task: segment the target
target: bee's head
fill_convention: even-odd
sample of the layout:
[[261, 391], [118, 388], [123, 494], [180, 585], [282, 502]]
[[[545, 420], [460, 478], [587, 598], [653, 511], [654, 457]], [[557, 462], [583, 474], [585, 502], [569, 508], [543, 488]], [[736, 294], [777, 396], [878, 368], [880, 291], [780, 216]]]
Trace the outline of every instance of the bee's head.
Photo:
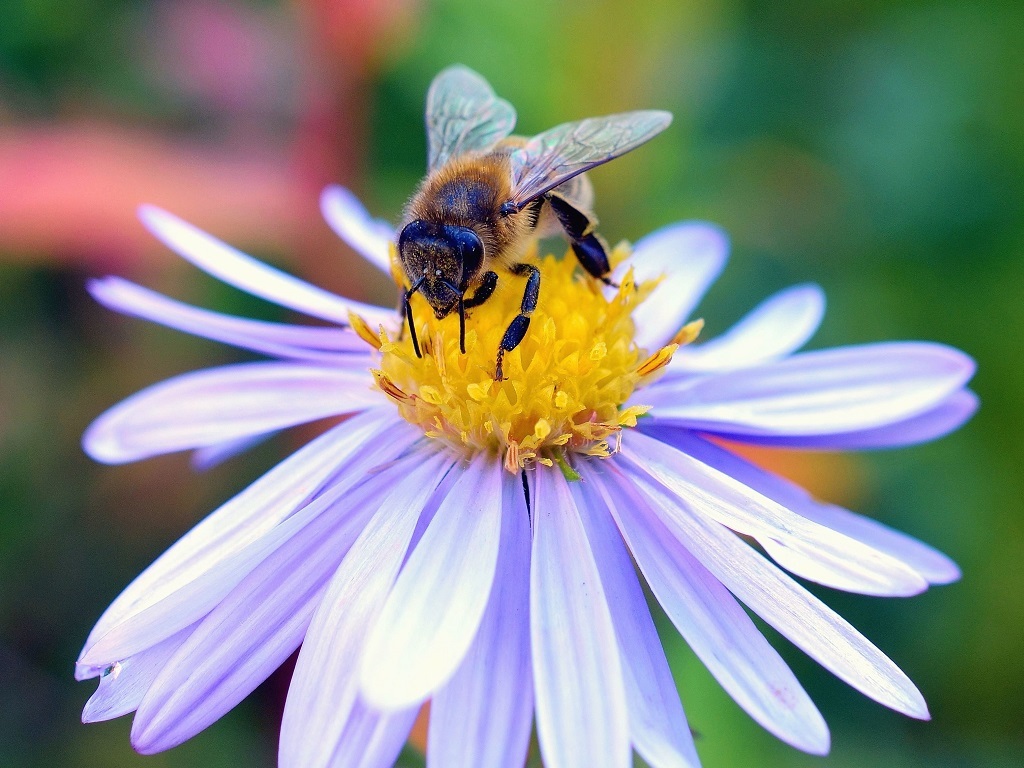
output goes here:
[[426, 299], [440, 320], [453, 310], [480, 269], [483, 261], [483, 244], [478, 235], [467, 227], [445, 224], [437, 224], [417, 219], [405, 226], [399, 236], [398, 249], [402, 266], [413, 287], [419, 285], [418, 290]]

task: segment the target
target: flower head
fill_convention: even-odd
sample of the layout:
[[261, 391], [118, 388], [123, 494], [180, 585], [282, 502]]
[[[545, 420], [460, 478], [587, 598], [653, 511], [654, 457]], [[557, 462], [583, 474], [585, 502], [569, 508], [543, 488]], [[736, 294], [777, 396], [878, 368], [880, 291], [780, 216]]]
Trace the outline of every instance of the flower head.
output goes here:
[[[825, 503], [728, 451], [716, 439], [803, 448], [879, 448], [922, 442], [955, 429], [973, 413], [977, 399], [965, 388], [974, 364], [957, 350], [929, 343], [888, 343], [797, 353], [820, 323], [824, 298], [815, 286], [798, 286], [772, 297], [718, 339], [692, 344], [701, 324], [685, 322], [724, 264], [727, 241], [715, 227], [697, 223], [677, 224], [615, 251], [615, 289], [576, 274], [572, 259], [538, 258], [545, 284], [528, 335], [506, 359], [504, 380], [495, 381], [493, 352], [519, 298], [512, 288], [473, 310], [460, 352], [458, 317], [417, 313], [424, 356], [416, 357], [395, 312], [341, 298], [257, 262], [164, 212], [145, 207], [143, 223], [178, 254], [229, 284], [331, 324], [313, 327], [257, 322], [187, 306], [115, 277], [93, 282], [92, 294], [113, 309], [263, 354], [272, 359], [186, 374], [146, 389], [102, 415], [86, 432], [85, 448], [95, 459], [115, 463], [191, 449], [202, 464], [221, 459], [282, 428], [347, 415], [196, 526], [133, 582], [100, 618], [78, 660], [78, 677], [101, 677], [83, 717], [90, 722], [136, 711], [132, 741], [142, 753], [167, 749], [199, 733], [242, 699], [301, 645], [282, 724], [280, 763], [286, 766], [391, 765], [423, 701], [432, 700], [428, 753], [438, 765], [519, 766], [524, 762], [534, 720], [547, 766], [628, 766], [632, 748], [653, 766], [696, 766], [699, 760], [632, 561], [688, 644], [737, 703], [773, 734], [808, 753], [828, 751], [828, 727], [792, 672], [752, 623], [741, 602], [848, 684], [888, 707], [920, 719], [929, 716], [920, 692], [888, 658], [790, 575], [864, 595], [910, 595], [960, 576], [946, 556], [877, 522]], [[342, 237], [387, 274], [393, 271], [391, 228], [372, 219], [346, 190], [332, 187], [323, 197], [325, 215]]]

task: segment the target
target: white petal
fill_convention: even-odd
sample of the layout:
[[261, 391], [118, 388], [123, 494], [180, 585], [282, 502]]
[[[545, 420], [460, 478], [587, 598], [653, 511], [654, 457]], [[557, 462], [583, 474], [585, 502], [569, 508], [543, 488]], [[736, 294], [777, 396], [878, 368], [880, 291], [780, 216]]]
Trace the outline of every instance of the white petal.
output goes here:
[[886, 449], [913, 445], [937, 439], [961, 427], [975, 412], [979, 405], [979, 397], [969, 390], [960, 389], [930, 409], [907, 419], [891, 422], [883, 426], [859, 430], [818, 435], [740, 435], [735, 438], [748, 443], [801, 450], [817, 450], [834, 451]]
[[[355, 490], [341, 493], [331, 488], [309, 506], [324, 506], [323, 513], [315, 516], [241, 581], [202, 621], [161, 672], [141, 703], [132, 728], [132, 746], [144, 754], [166, 750], [187, 740], [220, 718], [260, 684], [297, 649], [332, 574], [391, 486], [404, 475], [413, 459], [408, 458], [372, 477]], [[286, 526], [310, 508], [281, 524]]]
[[[262, 537], [301, 506], [348, 462], [357, 472], [348, 477], [358, 479], [362, 461], [352, 461], [353, 456], [366, 455], [370, 460], [387, 461], [417, 439], [415, 431], [402, 429], [402, 422], [386, 412], [368, 412], [333, 428], [294, 454], [211, 514], [171, 547], [133, 581], [102, 615], [89, 636], [82, 656], [114, 627], [154, 605]], [[96, 663], [107, 664], [121, 659], [116, 655], [111, 658], [99, 658]], [[383, 442], [379, 436], [386, 433], [393, 437]]]
[[670, 446], [640, 433], [631, 432], [624, 441], [639, 473], [645, 474], [664, 485], [689, 508], [737, 531], [751, 536], [776, 548], [789, 550], [799, 573], [807, 572], [809, 578], [846, 590], [885, 596], [917, 594], [927, 589], [927, 581], [915, 570], [899, 560], [856, 540], [802, 517], [726, 474]]
[[272, 432], [263, 434], [247, 436], [208, 446], [198, 448], [193, 451], [190, 461], [191, 466], [198, 471], [207, 471], [265, 441], [274, 436], [278, 432]]
[[340, 185], [330, 185], [323, 190], [320, 200], [321, 212], [327, 222], [334, 232], [354, 250], [379, 269], [386, 274], [390, 274], [390, 245], [396, 240], [396, 232], [387, 222], [372, 218], [354, 194]]
[[309, 627], [291, 681], [282, 721], [280, 751], [282, 768], [328, 766], [357, 698], [359, 665], [365, 640], [383, 605], [404, 560], [421, 511], [453, 461], [440, 454], [423, 460], [399, 481], [362, 532], [332, 578]]
[[743, 609], [715, 577], [699, 564], [681, 543], [677, 542], [648, 504], [631, 490], [631, 481], [611, 467], [601, 467], [609, 473], [596, 478], [639, 566], [659, 603], [694, 652], [731, 697], [761, 725], [775, 735], [795, 747], [814, 754], [826, 754], [829, 747], [829, 733], [823, 718], [780, 655], [772, 648]]
[[[653, 436], [665, 439], [669, 444], [732, 477], [759, 493], [770, 498], [803, 517], [841, 533], [900, 560], [923, 576], [930, 584], [944, 584], [957, 580], [961, 574], [955, 563], [942, 553], [911, 537], [876, 521], [835, 506], [818, 502], [799, 486], [754, 465], [727, 450], [684, 430], [654, 431]], [[808, 573], [791, 567], [792, 550], [778, 546], [770, 537], [760, 541], [766, 550], [779, 564], [805, 578], [812, 577]], [[827, 578], [820, 583], [841, 588], [833, 579]]]
[[585, 766], [589, 768], [625, 768], [631, 764], [628, 717], [622, 667], [612, 619], [596, 564], [571, 493], [558, 470], [539, 469], [535, 474], [534, 534], [530, 580], [530, 614], [537, 729], [544, 764], [550, 768]]
[[106, 411], [92, 423], [83, 436], [83, 447], [93, 459], [107, 463], [121, 463], [181, 450], [218, 444], [332, 416], [355, 412], [383, 403], [381, 394], [372, 388], [372, 382], [366, 371], [299, 363], [260, 362], [226, 366], [183, 374], [148, 387]]
[[522, 768], [527, 756], [533, 713], [533, 697], [529, 631], [529, 571], [531, 536], [528, 511], [519, 477], [505, 473], [503, 480], [502, 538], [494, 586], [478, 633], [456, 674], [433, 698], [430, 717], [427, 756], [427, 768]]
[[649, 298], [634, 311], [633, 318], [637, 329], [635, 340], [640, 347], [652, 350], [664, 345], [680, 328], [724, 267], [728, 251], [728, 240], [723, 231], [713, 225], [699, 222], [682, 222], [661, 229], [639, 240], [635, 245], [632, 257], [614, 271], [613, 278], [619, 282], [629, 267], [633, 267], [635, 280], [639, 282], [662, 278]]
[[[343, 732], [335, 747], [332, 761], [328, 764], [334, 768], [392, 768], [396, 761], [408, 737], [419, 711], [419, 706], [393, 712], [384, 713], [371, 708], [360, 698], [351, 710]], [[279, 751], [280, 765], [301, 765], [292, 761], [282, 745]]]
[[502, 466], [484, 456], [469, 464], [440, 507], [403, 568], [369, 638], [362, 665], [361, 688], [368, 705], [382, 709], [400, 709], [424, 700], [450, 678], [465, 654], [479, 626], [493, 582], [500, 536]]
[[623, 669], [631, 738], [635, 749], [647, 763], [655, 768], [697, 768], [699, 761], [674, 680], [629, 554], [603, 499], [587, 479], [571, 486], [597, 566], [616, 632]]
[[856, 431], [900, 421], [929, 410], [961, 388], [974, 373], [974, 361], [957, 350], [937, 344], [914, 342], [892, 342], [807, 352], [772, 363], [723, 374], [692, 378], [666, 378], [639, 392], [638, 399], [656, 407], [652, 414], [658, 420], [700, 430], [739, 435], [815, 435]]
[[919, 691], [901, 670], [848, 623], [722, 525], [680, 506], [678, 498], [671, 497], [634, 474], [633, 479], [658, 511], [659, 516], [678, 541], [682, 542], [707, 569], [752, 610], [822, 665], [853, 687], [886, 706], [915, 718], [928, 719], [927, 707]]
[[303, 327], [247, 319], [214, 312], [182, 303], [118, 277], [108, 277], [101, 280], [89, 280], [88, 290], [98, 302], [115, 311], [149, 320], [191, 334], [277, 357], [330, 363], [339, 362], [339, 353], [356, 353], [367, 359], [371, 348], [348, 329], [334, 328]]
[[802, 347], [818, 329], [825, 311], [825, 294], [818, 285], [807, 284], [792, 287], [778, 293], [764, 301], [724, 334], [706, 343], [683, 347], [676, 352], [669, 366], [669, 375], [675, 372], [701, 372], [722, 371], [762, 364], [788, 355]]
[[152, 683], [164, 666], [194, 629], [193, 625], [135, 655], [105, 668], [96, 691], [86, 704], [82, 716], [83, 723], [99, 722], [115, 718], [134, 711], [139, 705]]
[[267, 265], [226, 244], [175, 216], [155, 206], [145, 205], [139, 208], [139, 216], [143, 224], [168, 247], [199, 268], [221, 280], [251, 294], [306, 314], [343, 325], [347, 325], [349, 312], [354, 312], [364, 317], [374, 326], [378, 323], [388, 324], [394, 322], [394, 312], [389, 310], [340, 297]]

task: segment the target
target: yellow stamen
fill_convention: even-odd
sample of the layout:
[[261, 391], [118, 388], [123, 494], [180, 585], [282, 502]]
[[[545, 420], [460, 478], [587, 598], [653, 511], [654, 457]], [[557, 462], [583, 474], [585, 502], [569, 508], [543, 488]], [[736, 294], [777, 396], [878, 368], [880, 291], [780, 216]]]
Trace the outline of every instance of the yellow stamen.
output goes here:
[[649, 357], [638, 367], [637, 372], [639, 376], [646, 377], [662, 368], [670, 362], [675, 352], [679, 348], [679, 344], [673, 343], [662, 348]]
[[683, 326], [671, 341], [671, 343], [681, 346], [688, 345], [697, 339], [704, 326], [704, 319], [697, 319]]
[[[412, 296], [412, 308], [424, 356], [416, 358], [408, 333], [392, 338], [382, 333], [380, 370], [373, 373], [378, 387], [394, 400], [403, 418], [422, 428], [426, 436], [445, 441], [461, 451], [495, 453], [511, 473], [534, 464], [569, 466], [565, 452], [607, 457], [617, 450], [623, 429], [634, 425], [647, 406], [623, 407], [639, 384], [669, 361], [678, 345], [672, 344], [649, 357], [634, 343], [633, 311], [652, 291], [655, 283], [635, 284], [631, 272], [624, 277], [616, 294], [606, 299], [601, 285], [579, 270], [574, 256], [537, 258], [535, 253], [526, 256], [542, 270], [540, 300], [523, 343], [503, 357], [504, 381], [494, 381], [496, 354], [505, 329], [518, 313], [525, 285], [521, 278], [502, 272], [494, 295], [467, 315], [464, 355], [459, 348], [459, 321], [456, 312], [438, 321], [421, 295]], [[623, 244], [611, 256], [615, 264], [629, 253]]]
[[356, 313], [349, 311], [348, 316], [350, 325], [353, 331], [364, 341], [374, 348], [380, 350], [382, 343], [379, 333], [375, 334], [365, 320]]

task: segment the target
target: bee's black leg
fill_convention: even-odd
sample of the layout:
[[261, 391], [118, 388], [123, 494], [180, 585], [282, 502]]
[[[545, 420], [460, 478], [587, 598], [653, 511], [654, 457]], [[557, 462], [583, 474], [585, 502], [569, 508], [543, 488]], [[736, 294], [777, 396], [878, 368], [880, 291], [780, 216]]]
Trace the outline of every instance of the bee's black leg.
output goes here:
[[536, 308], [539, 294], [540, 280], [540, 270], [534, 265], [520, 263], [512, 266], [510, 270], [513, 274], [521, 276], [528, 275], [527, 282], [522, 301], [520, 313], [512, 321], [506, 330], [499, 347], [497, 355], [495, 380], [499, 381], [503, 380], [502, 362], [505, 353], [513, 350], [523, 341], [530, 324], [530, 316]]
[[564, 197], [554, 191], [547, 194], [547, 201], [570, 241], [572, 249], [583, 268], [594, 277], [613, 287], [618, 287], [607, 277], [611, 271], [607, 247], [602, 240], [594, 231], [596, 223], [589, 215], [577, 208]]
[[464, 303], [465, 309], [471, 309], [482, 304], [490, 298], [496, 288], [498, 277], [494, 271], [488, 271], [483, 275], [481, 283], [472, 296], [465, 299]]

